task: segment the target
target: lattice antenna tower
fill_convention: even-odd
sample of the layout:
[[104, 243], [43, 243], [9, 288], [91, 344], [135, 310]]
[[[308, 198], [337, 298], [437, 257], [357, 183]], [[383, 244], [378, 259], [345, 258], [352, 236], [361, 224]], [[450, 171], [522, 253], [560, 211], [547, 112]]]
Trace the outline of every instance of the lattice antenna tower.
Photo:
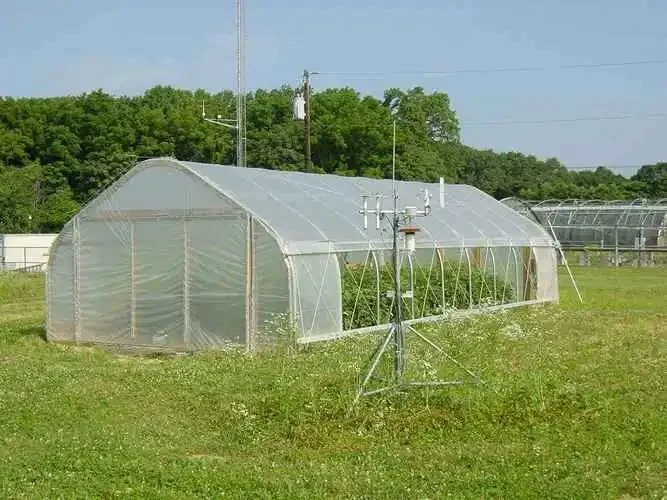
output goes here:
[[202, 117], [205, 121], [228, 128], [237, 130], [237, 166], [242, 167], [246, 167], [246, 114], [246, 63], [245, 48], [246, 36], [245, 5], [244, 0], [236, 0], [236, 48], [235, 52], [236, 60], [236, 82], [235, 86], [236, 102], [236, 119], [231, 119], [223, 118], [221, 114], [213, 118], [206, 117], [205, 102], [202, 100]]

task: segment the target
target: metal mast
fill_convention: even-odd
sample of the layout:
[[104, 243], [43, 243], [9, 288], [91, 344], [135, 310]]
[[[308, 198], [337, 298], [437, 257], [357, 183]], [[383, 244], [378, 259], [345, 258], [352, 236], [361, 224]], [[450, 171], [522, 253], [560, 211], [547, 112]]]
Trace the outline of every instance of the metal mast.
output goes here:
[[237, 166], [242, 167], [246, 167], [246, 86], [245, 75], [246, 71], [245, 58], [245, 9], [244, 0], [237, 0], [236, 5], [236, 26], [237, 30], [236, 51], [237, 64], [236, 77], [236, 82], [237, 144]]
[[205, 103], [202, 101], [202, 117], [205, 121], [228, 128], [236, 129], [237, 133], [237, 146], [236, 163], [238, 167], [246, 167], [246, 72], [245, 49], [245, 11], [244, 0], [236, 0], [236, 32], [237, 30], [236, 42], [236, 119], [226, 119], [219, 115], [214, 118], [208, 118], [206, 114]]
[[[400, 215], [398, 208], [398, 194], [396, 188], [396, 116], [400, 102], [400, 99], [393, 99], [390, 105], [393, 125], [392, 144], [392, 188], [393, 208], [392, 219], [393, 241], [392, 255], [394, 267], [395, 284], [394, 337], [395, 359], [395, 370], [396, 382], [400, 381], [403, 375], [405, 367], [405, 339], [403, 327], [402, 302], [401, 279], [401, 264], [399, 250]], [[430, 206], [427, 213], [425, 206], [424, 216], [430, 214]]]
[[[415, 223], [415, 218], [419, 216], [429, 216], [431, 212], [431, 195], [428, 190], [424, 190], [424, 205], [422, 211], [413, 206], [409, 206], [399, 209], [398, 202], [399, 197], [396, 185], [396, 117], [400, 100], [396, 98], [389, 104], [392, 117], [392, 190], [393, 205], [391, 210], [382, 210], [381, 205], [382, 195], [376, 194], [376, 205], [374, 209], [368, 207], [368, 198], [372, 195], [363, 195], [360, 213], [363, 217], [363, 227], [368, 230], [368, 215], [376, 215], [376, 230], [380, 230], [382, 219], [390, 221], [393, 235], [392, 252], [392, 261], [394, 277], [393, 290], [387, 294], [393, 298], [393, 317], [387, 332], [378, 345], [364, 370], [362, 380], [348, 413], [355, 407], [361, 397], [382, 393], [398, 388], [459, 385], [465, 382], [461, 380], [453, 380], [411, 381], [406, 373], [407, 363], [406, 333], [411, 333], [429, 347], [437, 352], [471, 377], [473, 382], [480, 382], [479, 377], [446, 352], [439, 346], [404, 321], [402, 309], [402, 299], [414, 293], [414, 289], [403, 294], [401, 284], [401, 250], [399, 240], [399, 232], [404, 234], [404, 252], [414, 255], [416, 249], [415, 234], [420, 230]], [[393, 353], [389, 351], [393, 360], [391, 378], [379, 377], [377, 372], [383, 357], [393, 340]], [[440, 208], [444, 208], [444, 179], [440, 178]], [[372, 388], [367, 387], [373, 379], [384, 382], [380, 387]]]

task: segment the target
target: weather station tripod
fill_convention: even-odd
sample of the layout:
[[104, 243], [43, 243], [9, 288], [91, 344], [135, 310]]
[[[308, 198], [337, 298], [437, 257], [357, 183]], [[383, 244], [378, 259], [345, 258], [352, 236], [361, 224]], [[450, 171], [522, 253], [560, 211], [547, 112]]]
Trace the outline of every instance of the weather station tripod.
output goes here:
[[[376, 229], [380, 229], [381, 219], [390, 219], [393, 233], [393, 250], [392, 255], [394, 279], [394, 290], [386, 294], [393, 299], [393, 319], [386, 333], [381, 339], [362, 372], [361, 382], [350, 409], [354, 408], [362, 397], [398, 390], [419, 387], [429, 387], [462, 385], [468, 383], [482, 383], [481, 379], [473, 372], [448, 353], [441, 347], [403, 320], [402, 301], [405, 296], [401, 290], [401, 264], [399, 244], [399, 234], [404, 234], [405, 252], [415, 252], [415, 234], [420, 230], [414, 223], [415, 216], [428, 216], [431, 210], [429, 192], [424, 191], [424, 210], [418, 210], [413, 206], [409, 206], [402, 210], [397, 210], [397, 193], [394, 187], [394, 208], [390, 210], [382, 210], [380, 204], [380, 195], [376, 196], [377, 200], [375, 209], [368, 209], [368, 195], [362, 198], [363, 206], [360, 212], [364, 217], [364, 229], [367, 229], [367, 215], [372, 214], [376, 216]], [[469, 380], [460, 379], [448, 380], [412, 380], [405, 371], [409, 360], [406, 341], [409, 334], [413, 336], [427, 347], [454, 365], [468, 376]], [[391, 372], [383, 377], [378, 372], [381, 363], [387, 356], [391, 357]], [[444, 206], [444, 182], [441, 178], [440, 191], [441, 206]], [[368, 387], [373, 381], [380, 381], [380, 387]], [[411, 290], [406, 296], [410, 297]]]

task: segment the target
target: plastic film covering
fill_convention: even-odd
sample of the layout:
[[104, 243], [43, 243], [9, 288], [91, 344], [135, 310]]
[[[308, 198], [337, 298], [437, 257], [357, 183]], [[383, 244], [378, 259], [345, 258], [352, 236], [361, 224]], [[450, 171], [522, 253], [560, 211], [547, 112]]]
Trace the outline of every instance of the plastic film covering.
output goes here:
[[184, 246], [184, 236], [185, 230], [183, 221], [177, 220], [145, 221], [136, 221], [134, 287], [136, 315], [133, 338], [135, 344], [152, 346], [185, 347], [184, 330], [184, 275], [185, 269]]
[[543, 248], [533, 248], [537, 271], [537, 300], [550, 301], [558, 301], [559, 297], [558, 291], [557, 272], [557, 257], [555, 249]]
[[[265, 222], [281, 238], [286, 254], [315, 253], [328, 253], [334, 245], [334, 251], [362, 251], [370, 248], [391, 248], [391, 239], [371, 223], [368, 230], [363, 230], [359, 211], [362, 195], [369, 195], [369, 204], [374, 204], [376, 193], [384, 196], [385, 208], [389, 208], [393, 181], [320, 174], [314, 174], [180, 162], [183, 167], [189, 169]], [[445, 208], [433, 202], [431, 216], [419, 219], [422, 230], [417, 236], [417, 247], [491, 247], [511, 244], [517, 246], [552, 246], [552, 239], [540, 225], [533, 222], [474, 187], [462, 185], [445, 185]], [[437, 198], [439, 184], [400, 181], [396, 183], [400, 205], [420, 205], [419, 193], [427, 190]]]
[[75, 228], [78, 234], [78, 302], [74, 302], [78, 309], [76, 328], [76, 341], [91, 342], [130, 343], [130, 295], [131, 223], [127, 221], [115, 221], [111, 222], [79, 220]]
[[166, 162], [158, 162], [149, 169], [141, 169], [126, 176], [95, 200], [70, 222], [56, 240], [49, 265], [48, 310], [48, 334], [52, 339], [188, 350], [195, 350], [246, 342], [245, 302], [247, 217], [245, 213], [195, 176]]
[[278, 340], [276, 336], [277, 326], [285, 326], [289, 319], [290, 306], [288, 269], [283, 255], [275, 240], [262, 225], [254, 221], [254, 258], [255, 296], [256, 332], [258, 336], [257, 343], [274, 343]]
[[224, 209], [237, 210], [235, 206], [209, 186], [187, 172], [177, 162], [165, 159], [149, 161], [129, 172], [118, 181], [113, 186], [91, 202], [81, 213], [82, 217], [108, 216], [109, 214], [118, 213], [126, 218], [137, 218], [143, 216], [156, 218], [172, 215], [169, 210], [181, 210], [208, 211], [215, 210], [217, 214]]
[[290, 258], [293, 264], [296, 285], [295, 296], [295, 312], [302, 338], [325, 336], [343, 331], [342, 322], [342, 315], [341, 280], [339, 264], [335, 253], [320, 255], [301, 255]]
[[[409, 305], [408, 309], [410, 313], [410, 318], [426, 316], [426, 302], [432, 300], [436, 302], [440, 305], [440, 313], [444, 313], [445, 309], [443, 298], [445, 295], [443, 288], [437, 285], [438, 279], [442, 273], [443, 269], [440, 263], [440, 256], [437, 248], [425, 248], [415, 251], [414, 256], [411, 260], [412, 264], [408, 289], [413, 292], [408, 301]], [[415, 300], [415, 283], [425, 282], [422, 300]]]
[[506, 297], [509, 297], [512, 291], [517, 291], [523, 288], [522, 268], [523, 264], [520, 249], [513, 247], [495, 247], [492, 250], [495, 261], [495, 275], [503, 281], [500, 290], [501, 299], [505, 301]]
[[216, 220], [194, 220], [188, 222], [190, 263], [188, 275], [190, 327], [191, 337], [188, 343], [189, 348], [200, 349], [228, 344], [244, 344], [246, 339], [245, 297], [246, 271], [246, 247], [247, 221], [245, 217], [240, 216], [236, 218]]
[[51, 252], [50, 260], [47, 270], [47, 335], [50, 340], [69, 341], [74, 340], [74, 267], [72, 239], [72, 223], [67, 223], [58, 237], [57, 251]]

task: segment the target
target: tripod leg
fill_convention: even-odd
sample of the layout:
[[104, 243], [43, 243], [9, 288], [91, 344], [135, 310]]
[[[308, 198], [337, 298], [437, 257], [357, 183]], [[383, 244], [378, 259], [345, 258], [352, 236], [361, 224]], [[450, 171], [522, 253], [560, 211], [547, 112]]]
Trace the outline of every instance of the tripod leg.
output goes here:
[[[375, 361], [376, 356], [381, 356], [384, 349], [384, 341], [382, 338], [376, 346], [373, 352], [365, 364], [360, 371], [360, 373], [367, 373], [372, 372], [372, 366]], [[390, 326], [390, 329], [387, 334], [391, 335], [393, 326]]]
[[403, 377], [405, 369], [405, 337], [402, 323], [397, 324], [392, 326], [394, 335], [394, 343], [395, 357], [394, 361], [395, 383], [399, 384]]
[[480, 380], [478, 376], [446, 352], [440, 347], [422, 334], [409, 325], [407, 325], [407, 328], [420, 338], [423, 341], [429, 345], [461, 369], [465, 371], [469, 375], [473, 378], [479, 381]]
[[355, 406], [362, 395], [367, 384], [373, 375], [379, 364], [380, 360], [386, 349], [394, 334], [394, 328], [392, 324], [387, 334], [371, 359], [371, 364], [351, 406], [350, 411]]

